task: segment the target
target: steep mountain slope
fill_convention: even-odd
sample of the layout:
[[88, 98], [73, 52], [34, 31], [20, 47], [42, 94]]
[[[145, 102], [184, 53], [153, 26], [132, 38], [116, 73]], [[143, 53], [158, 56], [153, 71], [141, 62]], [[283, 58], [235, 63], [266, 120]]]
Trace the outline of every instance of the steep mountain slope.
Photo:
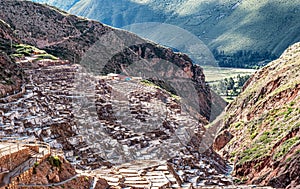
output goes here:
[[21, 90], [22, 82], [22, 70], [14, 63], [12, 61], [8, 55], [2, 51], [0, 51], [0, 69], [1, 67], [0, 76], [0, 81], [1, 79], [0, 88], [0, 97], [4, 97], [10, 94], [13, 94], [18, 92]]
[[[10, 25], [16, 31], [18, 36], [23, 43], [30, 44], [57, 56], [83, 65], [91, 71], [97, 74], [102, 73], [106, 74], [112, 72], [122, 73], [122, 72], [137, 76], [141, 73], [146, 74], [145, 77], [154, 77], [169, 81], [178, 69], [183, 71], [183, 77], [189, 79], [195, 87], [192, 87], [199, 96], [198, 100], [201, 104], [197, 109], [203, 118], [209, 121], [211, 112], [215, 112], [211, 108], [211, 95], [209, 89], [204, 80], [204, 76], [202, 70], [199, 66], [193, 65], [191, 59], [185, 55], [173, 53], [170, 49], [166, 49], [151, 42], [142, 39], [137, 36], [125, 31], [112, 29], [97, 22], [76, 17], [49, 7], [30, 2], [18, 1], [0, 1], [0, 8], [1, 10], [0, 17]], [[150, 75], [148, 70], [143, 69], [151, 65], [152, 70]], [[173, 66], [177, 68], [171, 71], [167, 66]], [[167, 67], [157, 70], [160, 66], [164, 66], [165, 62]], [[146, 62], [147, 66], [140, 66]], [[177, 92], [182, 90], [177, 88]], [[181, 86], [175, 83], [174, 85]], [[16, 9], [20, 11], [15, 12]]]
[[300, 140], [300, 74], [300, 43], [297, 43], [286, 50], [280, 58], [254, 74], [244, 87], [243, 93], [228, 106], [224, 115], [218, 123], [222, 128], [216, 139], [214, 146], [218, 150], [228, 159], [235, 163], [234, 175], [249, 183], [265, 185], [269, 185], [282, 188], [289, 187], [291, 188], [300, 184], [299, 176]]
[[300, 41], [300, 37], [297, 31], [300, 29], [300, 18], [298, 17], [300, 9], [300, 1], [298, 0], [292, 2], [283, 0], [274, 0], [270, 1], [266, 0], [262, 1], [254, 0], [247, 0], [242, 2], [229, 17], [224, 18], [224, 20], [211, 28], [211, 31], [207, 37], [210, 35], [213, 37], [209, 44], [212, 48], [217, 48], [222, 49], [225, 51], [232, 51], [236, 49], [247, 50], [251, 50], [263, 52], [268, 51], [278, 55], [282, 53], [288, 46]]
[[11, 45], [19, 40], [14, 36], [13, 32], [9, 26], [5, 22], [0, 19], [0, 73], [0, 81], [1, 79], [0, 88], [0, 97], [2, 97], [19, 92], [21, 88], [23, 81], [23, 73], [21, 69], [13, 62], [9, 56], [9, 54], [12, 54], [13, 50]]
[[[170, 0], [166, 1], [152, 0], [145, 1], [135, 0], [123, 0], [117, 1], [103, 0], [99, 1], [93, 0], [79, 0], [70, 8], [61, 3], [56, 1], [50, 2], [52, 5], [60, 7], [72, 13], [101, 21], [102, 22], [117, 27], [121, 27], [135, 23], [148, 22], [157, 22], [173, 24], [188, 30], [197, 36], [207, 44], [211, 50], [216, 49], [230, 53], [240, 50], [245, 50], [271, 52], [278, 56], [290, 45], [300, 40], [299, 33], [298, 35], [300, 19], [298, 15], [300, 10], [300, 1], [272, 0], [265, 0], [261, 1], [255, 0], [228, 0], [224, 1], [182, 0]], [[47, 2], [43, 0], [33, 0], [37, 2]]]

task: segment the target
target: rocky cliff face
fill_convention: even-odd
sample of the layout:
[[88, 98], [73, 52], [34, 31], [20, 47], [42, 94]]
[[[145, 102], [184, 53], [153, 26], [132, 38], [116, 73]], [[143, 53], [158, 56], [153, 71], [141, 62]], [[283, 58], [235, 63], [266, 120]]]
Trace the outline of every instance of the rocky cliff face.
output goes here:
[[11, 94], [15, 94], [21, 91], [22, 83], [23, 83], [22, 70], [14, 63], [12, 61], [8, 55], [2, 51], [0, 53], [0, 69], [1, 67], [0, 76], [1, 81], [0, 86], [0, 97], [4, 97], [9, 95]]
[[[9, 48], [11, 44], [10, 42], [16, 42], [20, 41], [15, 35], [12, 28], [10, 28], [10, 26], [2, 20], [0, 20], [0, 34], [1, 46], [1, 50], [7, 50], [11, 48]], [[6, 47], [8, 48], [5, 48]]]
[[225, 114], [219, 123], [223, 127], [216, 139], [215, 146], [225, 157], [235, 163], [235, 166], [233, 174], [248, 183], [273, 186], [283, 188], [287, 187], [291, 188], [300, 184], [299, 171], [300, 127], [299, 117], [300, 93], [300, 79], [299, 75], [300, 71], [300, 44], [298, 43], [287, 49], [279, 59], [254, 74], [244, 87], [243, 93], [227, 107]]
[[12, 61], [8, 54], [11, 54], [13, 50], [11, 46], [16, 42], [19, 40], [14, 36], [13, 31], [4, 21], [0, 20], [0, 81], [1, 79], [0, 88], [0, 97], [5, 97], [5, 96], [17, 93], [21, 91], [21, 87], [23, 82], [23, 73], [21, 69]]

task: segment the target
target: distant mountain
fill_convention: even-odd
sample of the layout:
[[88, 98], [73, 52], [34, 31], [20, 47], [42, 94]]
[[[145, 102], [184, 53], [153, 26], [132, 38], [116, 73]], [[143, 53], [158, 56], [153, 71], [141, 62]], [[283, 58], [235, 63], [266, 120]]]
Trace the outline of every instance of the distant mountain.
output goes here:
[[286, 50], [281, 57], [259, 71], [250, 78], [244, 87], [244, 91], [228, 106], [224, 114], [219, 121], [214, 124], [222, 128], [216, 138], [215, 149], [219, 150], [223, 156], [235, 164], [233, 175], [239, 178], [239, 182], [244, 182], [249, 184], [270, 185], [276, 188], [293, 188], [300, 184], [299, 176], [300, 156], [300, 77], [300, 43], [297, 43]]
[[[156, 0], [79, 0], [72, 1], [66, 6], [67, 2], [51, 1], [49, 3], [53, 5], [64, 9], [74, 14], [98, 20], [106, 24], [118, 27], [122, 27], [136, 23], [149, 22], [158, 22], [172, 24], [184, 28], [200, 38], [212, 50], [224, 51], [227, 54], [234, 53], [239, 50], [263, 53], [271, 53], [267, 59], [275, 55], [278, 56], [290, 45], [296, 42], [300, 41], [300, 17], [298, 16], [300, 12], [300, 0], [293, 1], [279, 0], [265, 0], [261, 1], [251, 0], [228, 0], [224, 1], [184, 0], [168, 0], [164, 1]], [[48, 2], [44, 0], [33, 0], [37, 2]]]
[[[67, 10], [73, 7], [76, 3], [80, 1], [81, 0], [66, 0], [62, 1], [56, 0], [49, 0], [47, 1], [41, 1], [39, 2], [45, 3], [49, 5], [53, 5], [57, 7], [58, 8], [65, 10]], [[36, 2], [38, 2], [37, 0]]]

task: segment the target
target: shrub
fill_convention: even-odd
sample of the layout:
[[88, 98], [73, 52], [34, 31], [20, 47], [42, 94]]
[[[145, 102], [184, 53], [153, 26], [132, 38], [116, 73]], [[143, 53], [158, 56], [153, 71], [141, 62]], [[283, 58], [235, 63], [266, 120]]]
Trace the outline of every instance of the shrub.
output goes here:
[[255, 132], [251, 134], [250, 138], [253, 139], [259, 134], [256, 132]]
[[292, 158], [290, 157], [286, 159], [286, 162], [290, 162]]
[[295, 104], [295, 102], [293, 100], [290, 104], [290, 106], [294, 106]]
[[291, 138], [286, 141], [280, 146], [279, 145], [279, 149], [277, 149], [275, 154], [273, 158], [274, 160], [275, 158], [275, 160], [280, 158], [287, 154], [293, 145], [297, 143], [297, 141], [298, 143], [300, 138], [297, 136], [292, 138]]
[[285, 118], [288, 118], [291, 113], [293, 112], [293, 108], [289, 107], [288, 110], [283, 114], [285, 114]]
[[39, 162], [35, 162], [34, 165], [34, 167], [37, 167], [39, 164]]
[[270, 140], [272, 140], [269, 136], [270, 133], [268, 132], [264, 132], [260, 137], [258, 140], [258, 142], [262, 142], [262, 143], [266, 144], [270, 142], [272, 141]]
[[61, 168], [62, 163], [58, 156], [50, 156], [48, 159], [48, 160], [50, 163], [50, 165], [60, 168]]

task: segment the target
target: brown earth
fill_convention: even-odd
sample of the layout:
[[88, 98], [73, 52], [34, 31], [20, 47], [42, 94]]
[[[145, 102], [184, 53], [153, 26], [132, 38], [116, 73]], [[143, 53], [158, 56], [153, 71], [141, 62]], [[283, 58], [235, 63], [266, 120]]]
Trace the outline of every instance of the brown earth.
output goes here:
[[[51, 156], [42, 162], [34, 167], [32, 176], [26, 180], [15, 184], [24, 185], [30, 185], [32, 184], [31, 188], [39, 189], [56, 188], [67, 188], [80, 189], [84, 189], [92, 185], [93, 177], [89, 176], [79, 175], [76, 172], [74, 167], [67, 161], [63, 158], [59, 156]], [[103, 189], [108, 187], [107, 182], [103, 179], [99, 179], [95, 189]], [[71, 178], [74, 178], [69, 181], [65, 183], [56, 186], [55, 183], [59, 183], [67, 180]], [[57, 162], [61, 162], [59, 164], [53, 163], [53, 158], [57, 159]], [[52, 186], [38, 186], [41, 185], [48, 185], [55, 184]], [[28, 188], [26, 187], [18, 187], [21, 188]], [[73, 177], [77, 175], [77, 177]]]
[[2, 97], [16, 93], [20, 91], [21, 91], [21, 87], [23, 82], [22, 70], [14, 63], [8, 55], [7, 53], [9, 53], [12, 51], [11, 47], [11, 43], [13, 44], [19, 40], [14, 36], [12, 29], [4, 22], [0, 19], [0, 81], [1, 79], [0, 86], [0, 97]]

